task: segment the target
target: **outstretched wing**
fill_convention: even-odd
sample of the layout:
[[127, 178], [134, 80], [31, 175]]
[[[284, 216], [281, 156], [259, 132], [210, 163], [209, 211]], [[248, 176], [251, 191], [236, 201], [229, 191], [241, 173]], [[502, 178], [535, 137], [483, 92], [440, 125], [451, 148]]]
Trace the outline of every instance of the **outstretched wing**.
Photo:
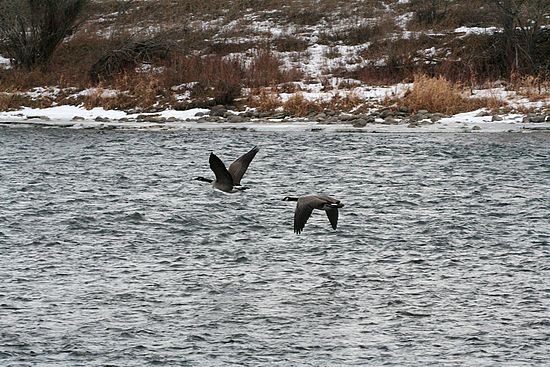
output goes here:
[[228, 169], [233, 181], [232, 184], [236, 186], [240, 185], [240, 182], [246, 171], [250, 163], [253, 159], [259, 150], [256, 146], [248, 152], [237, 159], [232, 163], [230, 165]]
[[211, 153], [209, 159], [210, 168], [214, 173], [216, 177], [216, 181], [221, 185], [233, 187], [233, 181], [232, 177], [219, 157], [218, 157], [213, 153]]
[[307, 221], [311, 215], [314, 208], [307, 203], [305, 203], [302, 201], [298, 200], [295, 211], [294, 218], [294, 233], [300, 234], [303, 230]]
[[326, 209], [325, 209], [327, 216], [333, 229], [336, 230], [337, 226], [338, 218], [338, 209], [336, 208], [328, 208]]

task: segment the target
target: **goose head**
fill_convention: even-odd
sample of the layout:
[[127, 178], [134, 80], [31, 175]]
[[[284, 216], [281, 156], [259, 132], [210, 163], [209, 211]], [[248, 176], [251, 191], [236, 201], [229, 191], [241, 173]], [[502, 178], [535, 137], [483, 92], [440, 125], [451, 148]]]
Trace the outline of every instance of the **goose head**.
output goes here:
[[298, 201], [298, 198], [296, 197], [291, 197], [287, 196], [283, 198], [282, 201]]

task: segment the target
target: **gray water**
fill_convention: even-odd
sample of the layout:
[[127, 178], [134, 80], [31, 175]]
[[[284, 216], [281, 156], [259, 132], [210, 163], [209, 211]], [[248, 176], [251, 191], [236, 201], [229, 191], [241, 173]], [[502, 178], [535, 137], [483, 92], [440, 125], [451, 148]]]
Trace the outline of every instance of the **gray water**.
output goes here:
[[[521, 134], [369, 134], [306, 132], [244, 132], [226, 131], [132, 132], [0, 127], [0, 366], [227, 366], [331, 366], [430, 365], [509, 366], [550, 365], [550, 135], [543, 133]], [[250, 190], [232, 195], [213, 190], [209, 185], [191, 179], [197, 175], [211, 176], [207, 157], [212, 149], [227, 163], [256, 145], [261, 148], [243, 180]], [[292, 232], [294, 203], [280, 201], [285, 195], [328, 194], [343, 200], [338, 230], [333, 231], [323, 213], [312, 216], [300, 236]]]

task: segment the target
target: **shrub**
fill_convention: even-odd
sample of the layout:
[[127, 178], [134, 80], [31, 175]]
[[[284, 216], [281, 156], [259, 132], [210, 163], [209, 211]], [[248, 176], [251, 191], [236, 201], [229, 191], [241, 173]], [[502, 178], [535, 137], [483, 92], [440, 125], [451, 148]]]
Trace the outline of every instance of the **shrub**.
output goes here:
[[77, 20], [87, 0], [44, 0], [10, 1], [5, 0], [0, 3], [0, 38], [4, 40], [2, 47], [6, 55], [13, 60], [15, 66], [29, 69], [39, 66], [44, 67], [48, 65], [55, 51], [61, 42], [68, 36], [73, 33], [78, 24]]
[[91, 80], [96, 83], [103, 79], [108, 79], [129, 69], [134, 68], [141, 63], [150, 63], [156, 60], [168, 59], [172, 44], [158, 37], [154, 38], [145, 40], [128, 42], [120, 48], [114, 49], [109, 51], [93, 64], [90, 69], [89, 74]]

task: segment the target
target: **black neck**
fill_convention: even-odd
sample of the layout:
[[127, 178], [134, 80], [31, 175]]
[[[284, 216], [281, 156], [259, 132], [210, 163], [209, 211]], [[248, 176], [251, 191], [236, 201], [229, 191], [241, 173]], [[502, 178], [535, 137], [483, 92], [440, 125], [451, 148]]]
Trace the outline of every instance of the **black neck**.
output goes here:
[[213, 181], [214, 180], [202, 177], [198, 177], [194, 179], [197, 180], [205, 182], [212, 183]]

